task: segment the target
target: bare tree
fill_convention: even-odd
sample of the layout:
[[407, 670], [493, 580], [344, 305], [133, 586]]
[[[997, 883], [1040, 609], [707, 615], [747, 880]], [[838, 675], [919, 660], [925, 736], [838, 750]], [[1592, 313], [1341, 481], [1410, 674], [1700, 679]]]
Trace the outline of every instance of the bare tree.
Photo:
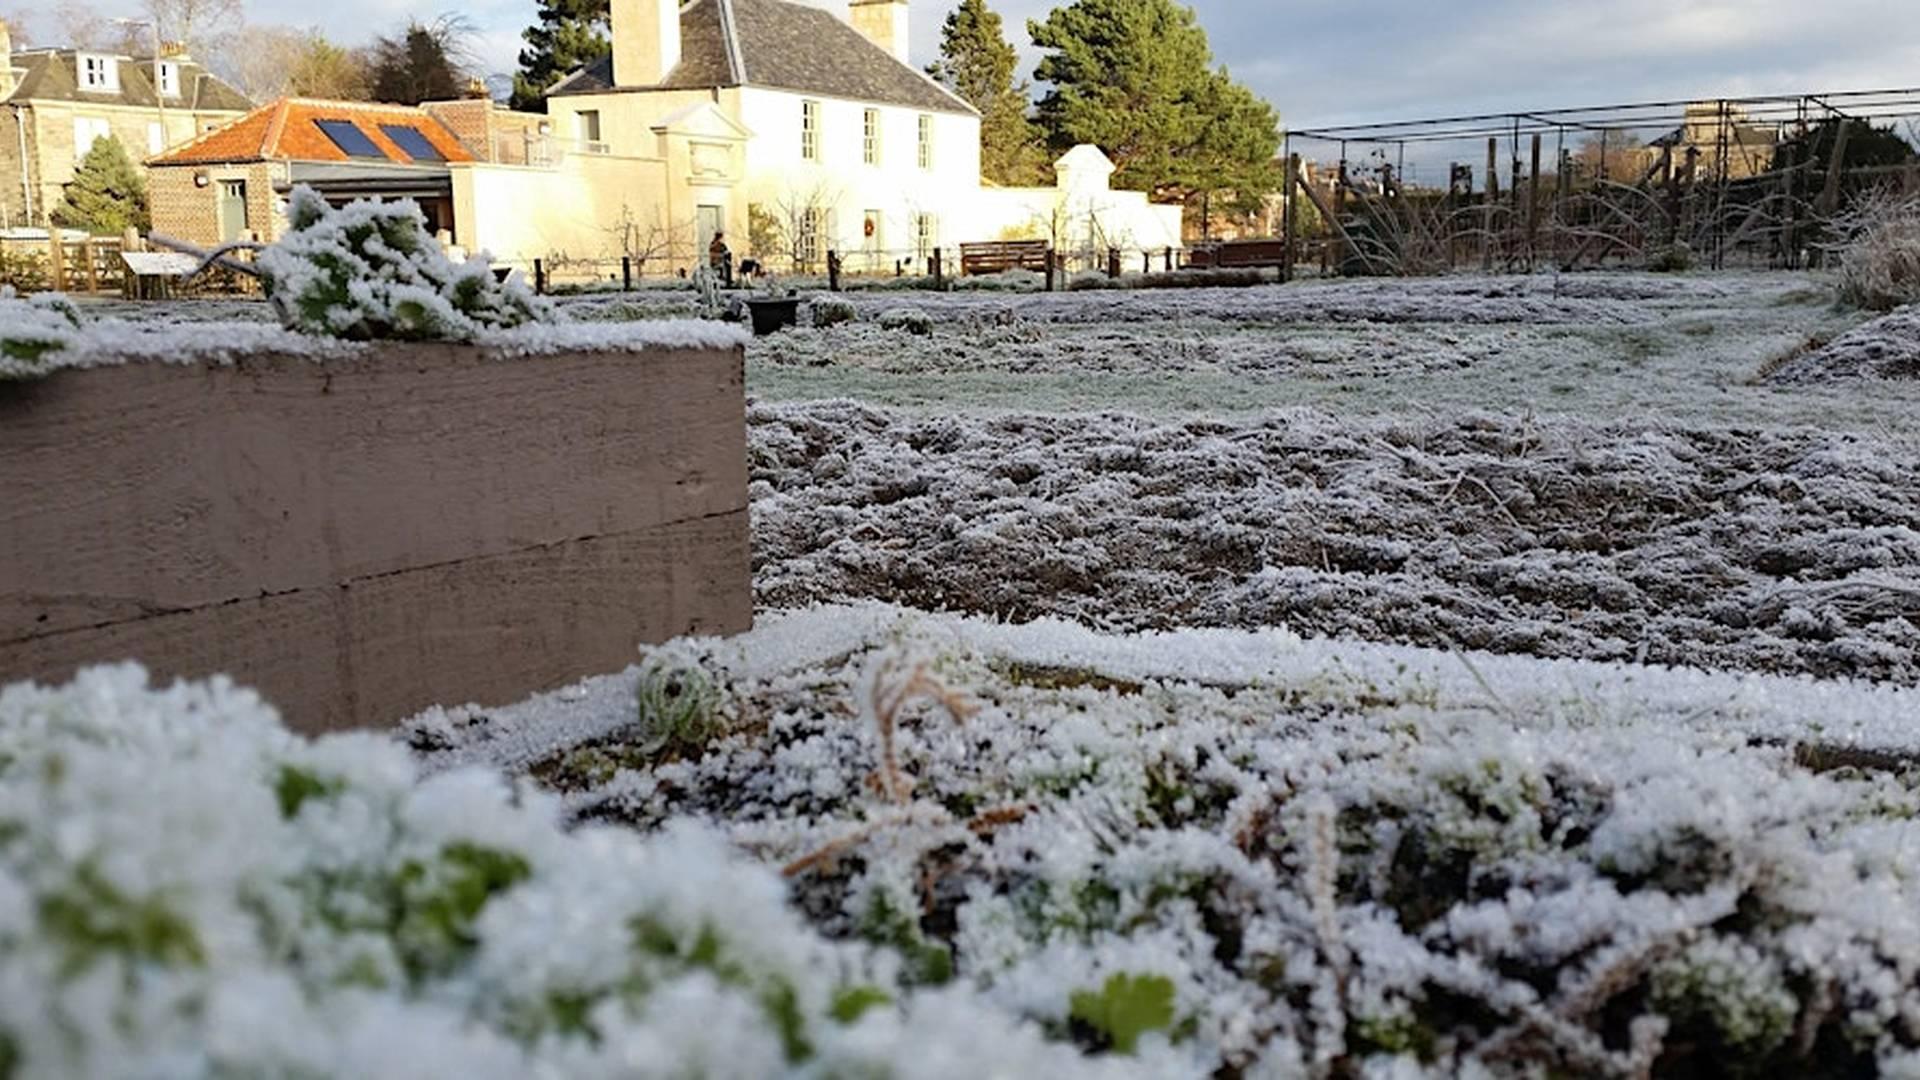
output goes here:
[[117, 21], [103, 14], [86, 0], [62, 0], [54, 15], [54, 21], [66, 45], [77, 49], [137, 54], [151, 51], [151, 32], [136, 25]]
[[623, 202], [619, 218], [606, 231], [612, 234], [614, 245], [623, 257], [631, 261], [635, 276], [643, 276], [648, 263], [658, 260], [670, 260], [677, 245], [674, 229], [662, 223], [657, 213], [647, 222], [636, 217], [630, 205]]
[[13, 47], [18, 48], [32, 44], [32, 32], [24, 16], [10, 12], [0, 12], [0, 24], [5, 26], [9, 34]]
[[182, 44], [191, 53], [204, 59], [212, 56], [231, 43], [243, 24], [244, 13], [242, 0], [145, 0], [147, 14], [157, 27], [159, 36], [163, 41]]
[[791, 267], [796, 273], [814, 273], [823, 265], [832, 240], [829, 233], [832, 226], [831, 213], [839, 200], [839, 191], [823, 177], [809, 186], [788, 188], [773, 202], [782, 226]]
[[215, 70], [257, 103], [288, 96], [363, 101], [368, 95], [368, 79], [365, 61], [358, 53], [327, 40], [317, 29], [302, 30], [287, 26], [250, 24], [241, 29]]

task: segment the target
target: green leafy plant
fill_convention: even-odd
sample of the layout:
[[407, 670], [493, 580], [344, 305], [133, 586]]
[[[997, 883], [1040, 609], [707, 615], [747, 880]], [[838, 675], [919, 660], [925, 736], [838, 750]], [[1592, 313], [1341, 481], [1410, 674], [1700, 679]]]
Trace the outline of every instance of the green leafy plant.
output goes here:
[[694, 656], [675, 650], [656, 650], [643, 662], [636, 690], [637, 720], [650, 749], [699, 750], [724, 734], [728, 728], [725, 693], [713, 675]]
[[1142, 1036], [1153, 1031], [1172, 1031], [1175, 1024], [1175, 987], [1170, 979], [1159, 975], [1132, 975], [1121, 973], [1110, 976], [1099, 992], [1080, 990], [1071, 994], [1069, 1017], [1103, 1035], [1114, 1051], [1126, 1054], [1134, 1053]]
[[285, 326], [300, 332], [359, 340], [382, 339], [471, 341], [483, 332], [551, 320], [553, 310], [515, 278], [497, 280], [485, 255], [455, 264], [440, 250], [415, 204], [359, 201], [334, 209], [308, 187], [295, 188], [288, 206], [289, 230], [279, 243], [263, 251], [257, 263], [268, 299]]

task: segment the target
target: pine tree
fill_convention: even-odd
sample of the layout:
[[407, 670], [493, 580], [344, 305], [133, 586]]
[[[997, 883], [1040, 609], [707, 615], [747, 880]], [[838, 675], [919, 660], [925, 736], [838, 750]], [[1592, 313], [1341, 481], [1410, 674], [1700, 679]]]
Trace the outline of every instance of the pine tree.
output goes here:
[[965, 0], [949, 14], [943, 28], [940, 60], [929, 66], [927, 73], [981, 113], [982, 173], [990, 182], [1010, 186], [1040, 183], [1046, 178], [1047, 156], [1037, 129], [1029, 117], [1030, 84], [1016, 80], [1017, 55], [1013, 46], [1005, 40], [1001, 16], [989, 8], [984, 0]]
[[515, 73], [511, 107], [520, 110], [545, 112], [545, 92], [564, 76], [606, 54], [610, 48], [609, 0], [539, 0], [538, 22], [521, 34], [528, 47], [519, 53], [520, 72]]
[[400, 37], [379, 37], [373, 47], [369, 74], [375, 101], [418, 106], [423, 101], [449, 100], [461, 97], [461, 73], [454, 59], [462, 45], [467, 26], [457, 18], [443, 17], [429, 26], [412, 21]]
[[76, 169], [72, 181], [65, 187], [61, 203], [52, 212], [54, 223], [65, 228], [84, 229], [96, 234], [109, 235], [119, 234], [130, 226], [145, 230], [150, 224], [147, 190], [143, 176], [116, 137], [97, 138]]
[[1035, 75], [1053, 88], [1039, 104], [1038, 122], [1056, 153], [1081, 142], [1098, 145], [1115, 161], [1117, 186], [1151, 192], [1156, 198], [1192, 201], [1214, 193], [1231, 192], [1237, 204], [1254, 204], [1280, 184], [1282, 171], [1272, 162], [1280, 145], [1277, 118], [1271, 106], [1214, 67], [1209, 43], [1192, 10], [1169, 0], [1077, 0], [1028, 25], [1034, 43], [1047, 51]]

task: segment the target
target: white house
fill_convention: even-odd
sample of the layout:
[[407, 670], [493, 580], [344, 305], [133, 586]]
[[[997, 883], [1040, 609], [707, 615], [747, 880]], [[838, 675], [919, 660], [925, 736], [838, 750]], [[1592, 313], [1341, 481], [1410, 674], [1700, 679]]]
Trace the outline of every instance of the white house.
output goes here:
[[613, 51], [559, 83], [547, 97], [554, 150], [546, 163], [517, 171], [490, 164], [455, 170], [456, 198], [473, 224], [460, 241], [507, 258], [607, 255], [611, 237], [654, 253], [670, 237], [673, 263], [697, 261], [715, 232], [724, 232], [737, 256], [774, 242], [773, 258], [818, 266], [827, 250], [838, 250], [854, 270], [921, 262], [933, 248], [1020, 235], [1053, 239], [1063, 248], [1116, 246], [1137, 251], [1179, 246], [1179, 208], [1150, 206], [1143, 194], [1107, 190], [1113, 166], [1094, 147], [1081, 147], [1062, 160], [1058, 188], [1009, 190], [985, 187], [980, 178], [980, 117], [969, 105], [907, 63], [908, 0], [611, 0]]

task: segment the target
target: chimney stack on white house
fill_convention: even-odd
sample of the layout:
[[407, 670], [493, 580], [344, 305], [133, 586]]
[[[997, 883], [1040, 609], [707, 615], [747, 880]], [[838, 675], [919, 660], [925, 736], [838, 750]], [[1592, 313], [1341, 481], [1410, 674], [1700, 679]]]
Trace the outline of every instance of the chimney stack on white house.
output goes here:
[[864, 36], [903, 63], [908, 63], [909, 33], [909, 6], [907, 0], [849, 0], [849, 18], [853, 26]]
[[618, 87], [652, 86], [659, 84], [679, 62], [681, 54], [679, 0], [611, 0], [610, 11], [613, 42], [613, 82]]

